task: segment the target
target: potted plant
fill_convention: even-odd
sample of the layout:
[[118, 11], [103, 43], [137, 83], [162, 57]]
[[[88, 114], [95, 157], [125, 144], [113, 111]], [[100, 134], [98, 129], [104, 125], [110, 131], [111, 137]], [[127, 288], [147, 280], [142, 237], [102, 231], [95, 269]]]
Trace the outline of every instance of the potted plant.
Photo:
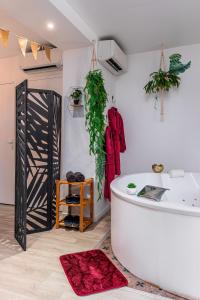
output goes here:
[[131, 194], [136, 194], [137, 186], [135, 183], [129, 183], [127, 186], [126, 190], [128, 194], [133, 195]]
[[178, 87], [180, 84], [180, 77], [174, 73], [172, 73], [168, 71], [164, 71], [161, 69], [159, 69], [159, 71], [151, 73], [150, 75], [151, 79], [145, 86], [144, 88], [147, 94], [156, 94], [156, 93], [169, 91], [170, 89], [174, 87]]
[[154, 94], [156, 99], [160, 98], [161, 103], [160, 105], [161, 119], [163, 118], [164, 112], [163, 95], [167, 92], [174, 88], [178, 88], [180, 84], [181, 80], [181, 79], [178, 75], [181, 73], [185, 72], [191, 65], [191, 61], [185, 64], [184, 65], [181, 61], [181, 54], [177, 53], [173, 54], [169, 57], [170, 62], [169, 66], [169, 70], [165, 70], [164, 55], [163, 51], [162, 49], [161, 54], [160, 66], [159, 70], [150, 74], [150, 79], [146, 85], [144, 87], [146, 94]]
[[156, 94], [160, 92], [168, 92], [171, 88], [178, 87], [179, 87], [181, 80], [181, 79], [178, 75], [181, 73], [185, 72], [191, 65], [191, 61], [187, 62], [189, 63], [183, 64], [181, 61], [181, 55], [178, 53], [173, 54], [169, 57], [170, 63], [168, 72], [164, 69], [162, 69], [161, 64], [164, 59], [164, 55], [162, 51], [161, 56], [161, 61], [159, 70], [150, 74], [150, 78], [149, 82], [145, 85], [144, 89], [147, 94]]
[[81, 89], [77, 88], [75, 88], [71, 94], [70, 96], [72, 100], [73, 98], [74, 104], [74, 105], [78, 105], [80, 101], [82, 96], [82, 92]]
[[164, 165], [162, 164], [154, 164], [152, 165], [152, 169], [155, 173], [159, 173], [163, 172], [164, 168]]

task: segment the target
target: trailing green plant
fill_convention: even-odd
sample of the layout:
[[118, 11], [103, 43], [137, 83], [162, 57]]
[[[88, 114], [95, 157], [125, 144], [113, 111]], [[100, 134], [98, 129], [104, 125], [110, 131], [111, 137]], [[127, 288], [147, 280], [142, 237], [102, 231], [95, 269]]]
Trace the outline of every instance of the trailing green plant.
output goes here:
[[104, 176], [105, 158], [105, 152], [104, 148], [105, 140], [105, 128], [106, 124], [104, 111], [105, 111], [107, 99], [107, 93], [104, 86], [104, 81], [103, 76], [101, 70], [92, 70], [87, 74], [86, 79], [86, 84], [84, 90], [86, 94], [85, 106], [86, 114], [86, 126], [89, 133], [90, 142], [89, 143], [89, 149], [90, 155], [95, 155], [96, 167], [96, 173], [97, 185], [99, 196], [99, 200], [102, 196], [102, 184]]
[[144, 88], [147, 94], [156, 94], [162, 91], [164, 92], [168, 91], [172, 88], [177, 87], [179, 87], [181, 79], [177, 74], [168, 71], [164, 71], [161, 69], [159, 69], [159, 71], [151, 73], [150, 76], [151, 80], [146, 84]]

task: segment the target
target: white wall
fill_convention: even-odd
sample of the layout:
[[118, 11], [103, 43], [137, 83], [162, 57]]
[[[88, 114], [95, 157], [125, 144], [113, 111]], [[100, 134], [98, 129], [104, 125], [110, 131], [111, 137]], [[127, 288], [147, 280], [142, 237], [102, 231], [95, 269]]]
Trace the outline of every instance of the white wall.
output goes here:
[[62, 72], [50, 72], [46, 73], [46, 72], [38, 74], [27, 74], [20, 70], [19, 63], [19, 56], [15, 56], [13, 57], [4, 58], [0, 59], [0, 86], [3, 85], [8, 85], [8, 89], [9, 88], [15, 89], [15, 86], [22, 81], [26, 79], [28, 79], [29, 85], [30, 88], [34, 88], [51, 89], [56, 91], [61, 94], [62, 94]]
[[150, 171], [152, 163], [164, 163], [166, 170], [173, 168], [183, 168], [186, 170], [200, 171], [200, 94], [199, 90], [200, 82], [200, 45], [192, 45], [183, 47], [166, 50], [165, 53], [167, 64], [169, 55], [177, 52], [182, 54], [183, 61], [192, 61], [191, 68], [181, 75], [182, 79], [180, 87], [176, 90], [170, 92], [165, 98], [165, 118], [164, 122], [160, 122], [159, 109], [156, 111], [153, 106], [154, 102], [153, 97], [147, 97], [144, 92], [143, 88], [149, 78], [150, 73], [157, 70], [159, 66], [160, 56], [159, 51], [138, 54], [129, 56], [129, 71], [117, 80], [115, 92], [118, 106], [124, 119], [127, 145], [127, 150], [122, 156], [122, 169], [123, 173]]
[[[85, 126], [85, 118], [73, 118], [69, 112], [67, 102], [67, 97], [70, 87], [75, 86], [84, 86], [86, 75], [90, 69], [91, 63], [91, 54], [92, 56], [91, 48], [80, 48], [82, 49], [71, 50], [64, 52], [63, 59], [63, 108], [62, 148], [62, 176], [64, 177], [67, 171], [71, 170], [74, 171], [80, 171], [84, 173], [86, 177], [95, 177], [95, 167], [94, 158], [89, 155], [89, 138]], [[97, 200], [97, 194], [96, 192], [94, 215], [96, 221], [109, 209], [109, 203], [103, 199], [98, 201]], [[106, 88], [109, 95], [109, 101], [114, 93], [114, 88], [115, 78], [110, 73], [103, 69]]]

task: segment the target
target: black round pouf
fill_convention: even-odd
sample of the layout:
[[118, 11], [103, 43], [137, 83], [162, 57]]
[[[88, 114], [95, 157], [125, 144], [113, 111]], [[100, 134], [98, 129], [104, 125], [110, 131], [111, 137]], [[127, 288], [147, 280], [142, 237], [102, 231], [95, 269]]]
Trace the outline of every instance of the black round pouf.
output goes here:
[[66, 173], [66, 178], [68, 182], [75, 182], [76, 180], [75, 174], [71, 171], [70, 171]]
[[76, 172], [74, 173], [75, 179], [75, 181], [80, 182], [86, 181], [85, 180], [85, 176], [80, 172]]

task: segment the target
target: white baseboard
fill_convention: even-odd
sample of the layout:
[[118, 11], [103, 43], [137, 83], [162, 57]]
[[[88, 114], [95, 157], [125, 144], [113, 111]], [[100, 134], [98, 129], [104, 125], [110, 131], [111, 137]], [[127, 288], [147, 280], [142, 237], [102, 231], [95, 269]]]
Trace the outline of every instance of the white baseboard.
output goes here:
[[108, 213], [110, 209], [110, 205], [106, 205], [108, 206], [104, 206], [106, 207], [96, 215], [94, 215], [94, 222], [97, 222]]

